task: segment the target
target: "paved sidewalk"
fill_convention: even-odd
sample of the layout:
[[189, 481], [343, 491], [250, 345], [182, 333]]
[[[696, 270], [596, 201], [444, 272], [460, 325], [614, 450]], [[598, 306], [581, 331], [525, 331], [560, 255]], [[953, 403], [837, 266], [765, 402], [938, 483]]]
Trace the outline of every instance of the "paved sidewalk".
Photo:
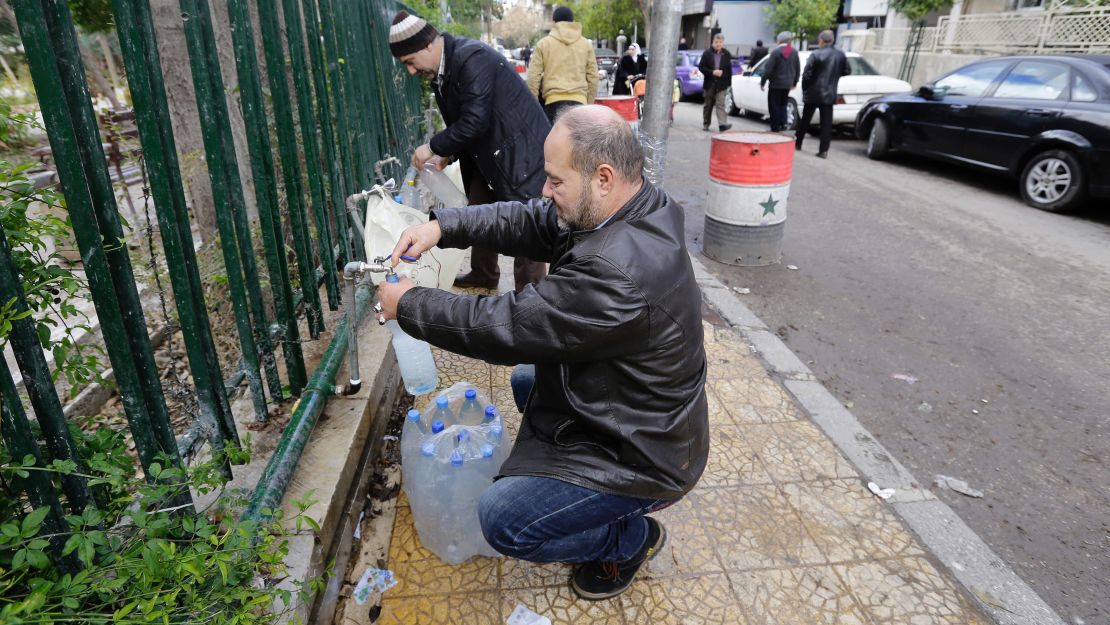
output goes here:
[[[595, 603], [578, 600], [568, 586], [569, 565], [535, 565], [507, 558], [475, 558], [457, 567], [445, 565], [420, 545], [405, 498], [399, 500], [386, 562], [400, 583], [384, 595], [379, 623], [434, 623], [503, 624], [518, 602], [558, 623], [620, 624], [887, 625], [974, 625], [991, 623], [881, 500], [872, 495], [857, 472], [801, 409], [795, 400], [770, 374], [741, 336], [706, 307], [705, 337], [709, 366], [708, 387], [712, 441], [708, 467], [696, 489], [680, 503], [655, 515], [670, 531], [667, 546], [623, 596]], [[510, 368], [492, 365], [436, 350], [443, 388], [464, 379], [483, 389], [500, 406], [514, 436], [520, 417], [513, 406], [509, 384]]]

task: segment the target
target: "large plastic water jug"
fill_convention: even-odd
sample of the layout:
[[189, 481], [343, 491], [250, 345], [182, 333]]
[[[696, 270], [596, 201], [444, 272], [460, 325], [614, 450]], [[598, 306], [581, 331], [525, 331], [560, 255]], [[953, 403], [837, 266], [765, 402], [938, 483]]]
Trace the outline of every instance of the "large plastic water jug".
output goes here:
[[[427, 342], [413, 338], [403, 331], [396, 320], [391, 320], [386, 323], [387, 328], [392, 334], [392, 343], [404, 385], [407, 391], [413, 395], [419, 395], [431, 392], [438, 386], [438, 373], [430, 347]], [[392, 275], [386, 279], [390, 282], [398, 282], [398, 276]]]
[[[403, 486], [410, 503], [415, 526], [422, 545], [450, 564], [458, 564], [475, 555], [497, 556], [482, 535], [478, 517], [478, 502], [508, 456], [510, 443], [504, 435], [504, 427], [496, 408], [489, 403], [489, 399], [466, 382], [460, 382], [438, 395], [413, 417], [411, 413], [405, 421], [402, 433], [402, 454]], [[470, 400], [485, 407], [475, 422], [454, 422], [444, 427], [439, 419], [432, 420], [435, 414], [462, 415], [464, 404]]]

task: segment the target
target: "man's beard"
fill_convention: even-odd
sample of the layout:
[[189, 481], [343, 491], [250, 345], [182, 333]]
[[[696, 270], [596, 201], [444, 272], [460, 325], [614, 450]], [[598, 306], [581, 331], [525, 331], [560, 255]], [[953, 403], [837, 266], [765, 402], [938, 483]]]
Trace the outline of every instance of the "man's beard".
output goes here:
[[595, 205], [592, 195], [592, 183], [587, 180], [573, 207], [565, 211], [565, 216], [558, 216], [557, 220], [559, 227], [564, 229], [585, 230], [596, 228], [599, 222], [596, 217]]

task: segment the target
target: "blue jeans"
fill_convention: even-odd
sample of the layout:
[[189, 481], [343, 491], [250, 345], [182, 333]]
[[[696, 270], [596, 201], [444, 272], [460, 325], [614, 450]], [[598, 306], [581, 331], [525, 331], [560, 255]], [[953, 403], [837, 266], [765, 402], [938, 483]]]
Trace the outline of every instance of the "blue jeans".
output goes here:
[[511, 376], [510, 383], [514, 399], [518, 409], [522, 414], [528, 397], [535, 382], [535, 366], [530, 364], [522, 364], [514, 367]]
[[479, 506], [479, 516], [485, 538], [494, 549], [504, 555], [533, 562], [556, 562], [579, 563], [594, 561], [628, 561], [642, 549], [647, 539], [648, 525], [643, 515], [669, 506], [677, 500], [644, 499], [603, 493], [552, 478], [528, 476], [508, 476], [498, 480], [482, 495]]

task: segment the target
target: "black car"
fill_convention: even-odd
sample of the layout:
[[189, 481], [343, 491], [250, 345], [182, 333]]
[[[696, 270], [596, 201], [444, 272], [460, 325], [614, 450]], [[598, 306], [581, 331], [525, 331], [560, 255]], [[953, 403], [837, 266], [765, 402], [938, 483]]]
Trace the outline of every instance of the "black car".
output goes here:
[[856, 116], [856, 135], [868, 140], [867, 153], [871, 159], [885, 158], [891, 150], [905, 151], [1004, 173], [1016, 178], [1024, 201], [1033, 207], [1056, 212], [1075, 207], [1088, 196], [1110, 197], [1110, 55], [996, 57], [966, 65], [922, 87], [916, 93], [882, 96], [868, 101]]
[[619, 57], [614, 50], [606, 48], [597, 48], [594, 50], [597, 63], [599, 69], [605, 71], [611, 75], [614, 73]]

